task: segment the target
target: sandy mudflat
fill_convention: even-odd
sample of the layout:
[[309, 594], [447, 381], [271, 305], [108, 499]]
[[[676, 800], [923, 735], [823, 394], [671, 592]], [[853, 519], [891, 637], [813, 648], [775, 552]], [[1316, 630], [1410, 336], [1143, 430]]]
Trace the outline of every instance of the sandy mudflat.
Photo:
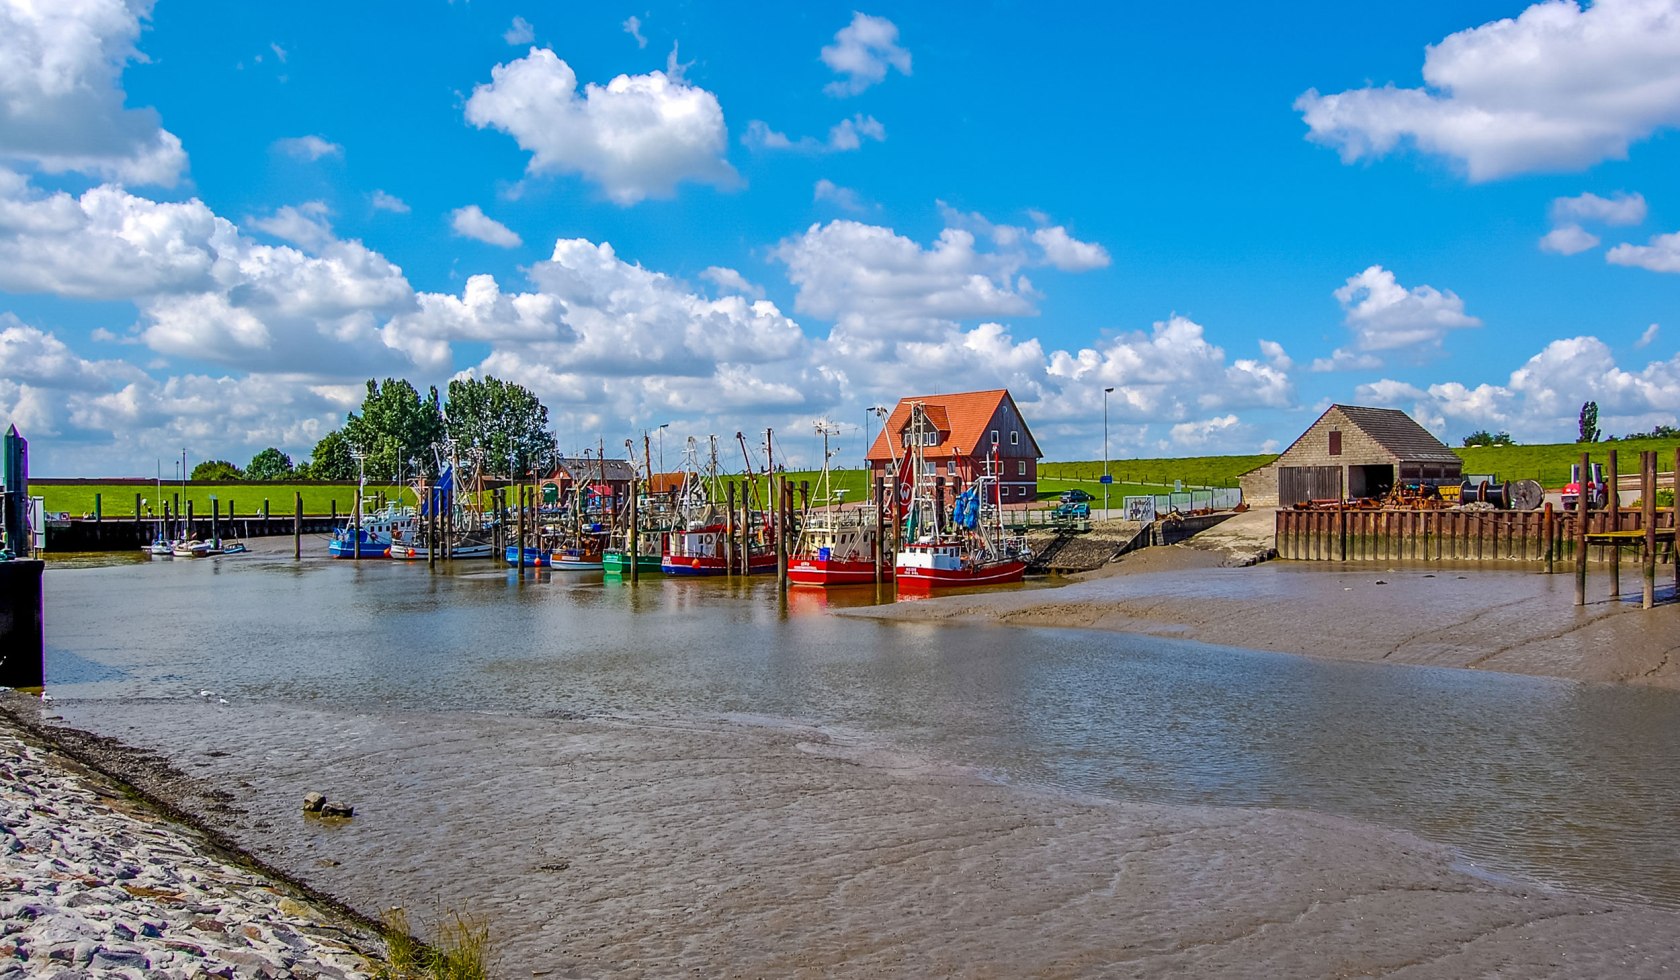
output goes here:
[[1141, 550], [1057, 590], [992, 591], [850, 611], [851, 615], [922, 621], [994, 621], [1023, 626], [1077, 627], [1173, 636], [1222, 645], [1331, 658], [1491, 670], [1578, 680], [1633, 683], [1680, 689], [1680, 602], [1675, 601], [1672, 566], [1659, 566], [1656, 609], [1640, 609], [1641, 578], [1631, 564], [1621, 571], [1622, 600], [1608, 599], [1609, 572], [1596, 566], [1589, 570], [1587, 606], [1575, 608], [1572, 567], [1547, 576], [1540, 564], [1431, 564], [1267, 562], [1249, 568], [1226, 564], [1269, 544], [1270, 511], [1245, 514], [1182, 545]]
[[[225, 786], [246, 779], [237, 805], [201, 817], [267, 860], [364, 910], [404, 903], [424, 922], [433, 910], [464, 909], [493, 919], [502, 977], [675, 976], [918, 977], [1341, 977], [1661, 977], [1680, 963], [1680, 914], [1488, 878], [1456, 865], [1452, 853], [1414, 837], [1340, 819], [1296, 812], [1119, 803], [1032, 792], [810, 730], [511, 718], [470, 714], [375, 716], [288, 709], [285, 728], [310, 736], [266, 737], [260, 746], [221, 741], [222, 756], [185, 759], [193, 778]], [[359, 811], [351, 824], [330, 831], [292, 827], [298, 785], [352, 786]]]

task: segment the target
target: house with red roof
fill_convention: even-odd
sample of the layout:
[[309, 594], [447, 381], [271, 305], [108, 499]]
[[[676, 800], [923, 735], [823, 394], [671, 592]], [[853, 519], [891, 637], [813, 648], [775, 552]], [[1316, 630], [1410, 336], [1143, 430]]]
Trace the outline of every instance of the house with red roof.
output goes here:
[[925, 476], [944, 477], [949, 485], [972, 483], [977, 476], [990, 472], [998, 476], [1002, 503], [1023, 503], [1036, 499], [1038, 461], [1043, 455], [1007, 389], [917, 396], [900, 399], [866, 455], [872, 477], [882, 479], [888, 487], [906, 481], [901, 472], [911, 452], [913, 406], [921, 405], [930, 430], [922, 435]]

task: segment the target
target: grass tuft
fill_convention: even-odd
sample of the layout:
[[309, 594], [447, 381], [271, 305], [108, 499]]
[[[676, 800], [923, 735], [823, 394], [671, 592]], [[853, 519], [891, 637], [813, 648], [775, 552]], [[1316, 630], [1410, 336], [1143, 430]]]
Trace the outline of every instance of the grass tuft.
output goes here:
[[453, 912], [438, 925], [435, 945], [427, 945], [414, 938], [406, 910], [397, 907], [388, 910], [381, 916], [387, 949], [386, 961], [375, 974], [381, 980], [485, 980], [489, 977], [488, 960], [491, 947], [488, 922]]

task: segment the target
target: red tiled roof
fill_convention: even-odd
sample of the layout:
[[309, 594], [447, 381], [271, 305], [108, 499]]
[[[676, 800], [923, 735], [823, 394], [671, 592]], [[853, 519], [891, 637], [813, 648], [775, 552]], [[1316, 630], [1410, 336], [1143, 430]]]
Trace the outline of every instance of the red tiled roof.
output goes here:
[[[977, 449], [988, 450], [991, 444], [987, 432], [1000, 407], [1007, 401], [1013, 408], [1013, 401], [1006, 388], [985, 391], [915, 396], [901, 399], [888, 417], [881, 432], [872, 444], [865, 458], [871, 461], [886, 461], [905, 454], [898, 442], [898, 435], [910, 421], [912, 404], [921, 402], [929, 420], [942, 436], [938, 445], [924, 448], [924, 457], [935, 460], [951, 460], [958, 448], [971, 457]], [[1025, 444], [1011, 452], [1009, 447], [999, 447], [1003, 455], [1037, 457], [1041, 455], [1023, 419], [1021, 427], [1026, 434]]]

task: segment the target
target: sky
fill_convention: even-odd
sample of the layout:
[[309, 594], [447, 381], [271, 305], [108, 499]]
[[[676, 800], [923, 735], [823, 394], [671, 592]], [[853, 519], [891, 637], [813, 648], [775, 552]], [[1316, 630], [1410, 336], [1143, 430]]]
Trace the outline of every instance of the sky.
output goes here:
[[1618, 435], [1675, 423], [1680, 404], [1680, 0], [1247, 4], [805, 3], [565, 3], [487, 0], [257, 4], [147, 0], [0, 0], [0, 420], [26, 435], [36, 476], [166, 475], [180, 455], [245, 462], [270, 445], [300, 461], [361, 402], [367, 378], [407, 378], [419, 388], [490, 374], [536, 391], [566, 452], [653, 436], [672, 464], [686, 438], [773, 431], [780, 460], [815, 467], [826, 421], [838, 464], [859, 465], [874, 407], [911, 395], [1008, 387], [1049, 460], [1280, 451], [1334, 402], [1403, 408], [1452, 446], [1474, 430], [1507, 431], [1520, 442], [1572, 442], [1583, 402], [1597, 401], [1602, 429]]

